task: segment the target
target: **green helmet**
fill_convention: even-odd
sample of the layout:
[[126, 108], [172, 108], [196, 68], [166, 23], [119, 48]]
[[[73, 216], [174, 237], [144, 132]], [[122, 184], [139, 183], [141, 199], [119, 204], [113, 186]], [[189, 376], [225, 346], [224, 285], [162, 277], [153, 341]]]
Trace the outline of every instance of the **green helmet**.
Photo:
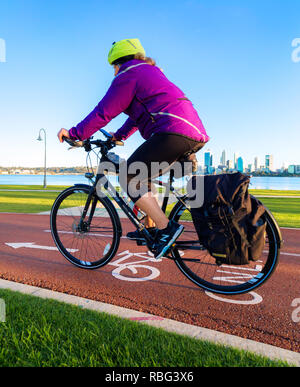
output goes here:
[[140, 42], [139, 39], [126, 39], [114, 43], [108, 55], [108, 62], [112, 65], [116, 60], [126, 56], [133, 55], [140, 53], [144, 55], [142, 56], [146, 56], [146, 55], [145, 51]]

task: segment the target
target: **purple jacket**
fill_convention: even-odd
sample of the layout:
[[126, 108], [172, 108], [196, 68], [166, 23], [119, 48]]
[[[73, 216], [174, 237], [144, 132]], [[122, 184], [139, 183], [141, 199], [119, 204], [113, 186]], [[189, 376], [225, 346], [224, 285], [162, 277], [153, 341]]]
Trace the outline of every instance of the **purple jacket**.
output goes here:
[[86, 139], [92, 136], [96, 131], [105, 126], [114, 118], [124, 111], [129, 117], [122, 127], [115, 133], [115, 137], [119, 140], [125, 140], [136, 131], [139, 130], [143, 138], [147, 140], [155, 133], [173, 133], [183, 135], [205, 143], [210, 140], [201, 121], [191, 102], [186, 98], [184, 94], [179, 88], [169, 81], [163, 73], [158, 67], [147, 64], [140, 60], [131, 60], [121, 66], [118, 74], [114, 79], [109, 89], [104, 97], [92, 112], [80, 123], [75, 127], [71, 128], [69, 132], [71, 138], [82, 140]]

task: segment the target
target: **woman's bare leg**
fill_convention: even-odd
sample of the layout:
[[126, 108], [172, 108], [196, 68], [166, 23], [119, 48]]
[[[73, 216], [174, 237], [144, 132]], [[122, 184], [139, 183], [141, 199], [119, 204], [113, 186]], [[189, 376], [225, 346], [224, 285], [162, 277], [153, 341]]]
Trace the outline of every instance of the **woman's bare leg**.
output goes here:
[[165, 214], [160, 207], [158, 202], [155, 196], [150, 192], [140, 198], [135, 204], [144, 212], [148, 215], [155, 224], [158, 229], [163, 229], [167, 227], [169, 222], [169, 221]]

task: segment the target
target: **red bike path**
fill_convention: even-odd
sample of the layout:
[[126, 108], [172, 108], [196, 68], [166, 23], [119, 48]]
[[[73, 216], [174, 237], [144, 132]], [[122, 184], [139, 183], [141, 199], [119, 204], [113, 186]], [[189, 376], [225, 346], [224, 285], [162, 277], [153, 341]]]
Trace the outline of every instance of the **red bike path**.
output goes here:
[[[249, 294], [228, 297], [209, 294], [186, 279], [173, 262], [167, 259], [156, 262], [148, 256], [146, 248], [136, 246], [135, 242], [122, 238], [117, 256], [105, 267], [90, 271], [77, 268], [67, 261], [56, 249], [51, 236], [48, 215], [20, 214], [0, 214], [0, 278], [82, 297], [135, 310], [245, 338], [300, 353], [300, 230], [283, 229], [282, 234], [285, 241], [279, 264], [271, 278], [262, 286]], [[123, 234], [132, 229], [127, 219], [122, 219]]]

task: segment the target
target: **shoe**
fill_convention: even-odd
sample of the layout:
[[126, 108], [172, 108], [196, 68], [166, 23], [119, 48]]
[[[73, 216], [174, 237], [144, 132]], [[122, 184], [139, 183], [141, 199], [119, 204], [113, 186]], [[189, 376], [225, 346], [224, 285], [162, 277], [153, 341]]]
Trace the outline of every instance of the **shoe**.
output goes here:
[[169, 221], [168, 227], [162, 230], [158, 230], [156, 235], [155, 244], [153, 248], [155, 252], [154, 255], [156, 259], [158, 259], [166, 255], [170, 249], [172, 245], [182, 233], [184, 229], [185, 228], [181, 225], [173, 221]]
[[[135, 230], [137, 231], [127, 233], [126, 237], [130, 240], [141, 241], [145, 241], [145, 239], [142, 234], [141, 234], [139, 230]], [[157, 230], [154, 226], [153, 228], [147, 228], [147, 231], [153, 236], [155, 236]]]

